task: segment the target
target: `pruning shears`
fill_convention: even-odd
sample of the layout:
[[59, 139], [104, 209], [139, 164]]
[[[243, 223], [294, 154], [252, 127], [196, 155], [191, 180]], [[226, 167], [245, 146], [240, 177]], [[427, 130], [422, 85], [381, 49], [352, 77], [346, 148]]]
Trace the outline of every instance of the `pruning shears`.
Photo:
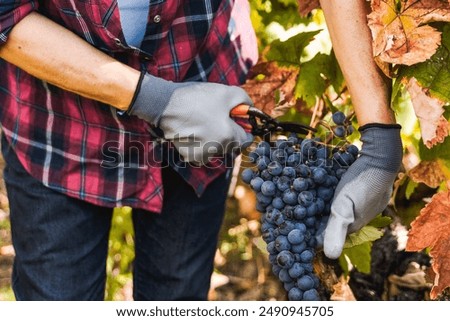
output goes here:
[[316, 132], [317, 130], [309, 126], [297, 123], [289, 122], [282, 122], [278, 121], [256, 107], [243, 104], [241, 104], [232, 109], [230, 115], [237, 118], [248, 118], [248, 123], [245, 125], [241, 124], [245, 129], [250, 130], [253, 135], [262, 137], [266, 137], [266, 135], [279, 132], [280, 133], [287, 132], [307, 135], [310, 132]]

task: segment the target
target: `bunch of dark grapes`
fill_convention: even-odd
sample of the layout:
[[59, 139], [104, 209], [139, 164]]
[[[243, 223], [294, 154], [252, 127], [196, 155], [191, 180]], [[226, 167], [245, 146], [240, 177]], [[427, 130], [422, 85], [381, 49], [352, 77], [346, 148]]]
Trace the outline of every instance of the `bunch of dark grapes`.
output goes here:
[[[261, 141], [249, 155], [250, 161], [254, 164], [254, 168], [246, 168], [242, 173], [242, 180], [250, 186], [256, 192], [257, 204], [257, 210], [262, 213], [261, 222], [262, 237], [267, 244], [267, 249], [273, 273], [282, 281], [287, 292], [289, 300], [321, 300], [318, 292], [319, 280], [313, 270], [313, 263], [317, 241], [316, 236], [318, 232], [323, 231], [329, 216], [335, 188], [341, 177], [358, 156], [358, 148], [351, 144], [346, 143], [339, 147], [333, 147], [326, 144], [319, 138], [300, 138], [292, 133], [287, 139], [279, 139], [274, 142]], [[342, 122], [338, 119], [334, 121], [337, 125]]]

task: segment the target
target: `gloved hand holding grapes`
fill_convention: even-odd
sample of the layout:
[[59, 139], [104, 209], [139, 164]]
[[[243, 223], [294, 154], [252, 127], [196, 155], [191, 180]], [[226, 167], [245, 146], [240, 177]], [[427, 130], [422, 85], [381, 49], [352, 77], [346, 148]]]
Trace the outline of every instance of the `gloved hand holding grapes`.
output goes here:
[[340, 181], [336, 188], [331, 208], [331, 214], [325, 231], [324, 242], [324, 251], [326, 256], [330, 258], [338, 258], [341, 254], [347, 233], [355, 232], [368, 223], [385, 208], [390, 198], [394, 182], [400, 167], [402, 159], [402, 144], [400, 136], [400, 125], [377, 124], [373, 123], [362, 126], [359, 130], [361, 134], [361, 140], [363, 144], [359, 157], [349, 168]]

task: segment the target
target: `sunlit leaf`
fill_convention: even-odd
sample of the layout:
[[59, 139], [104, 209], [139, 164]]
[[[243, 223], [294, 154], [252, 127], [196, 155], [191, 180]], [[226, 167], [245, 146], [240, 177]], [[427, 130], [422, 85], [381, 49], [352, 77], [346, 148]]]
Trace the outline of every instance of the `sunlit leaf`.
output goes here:
[[[241, 87], [247, 91], [256, 107], [273, 116], [279, 116], [274, 109], [282, 105], [290, 106], [295, 104], [295, 98], [293, 94], [299, 69], [293, 68], [280, 67], [274, 62], [265, 62], [257, 65], [253, 68], [250, 76], [246, 83]], [[258, 77], [262, 75], [264, 77]]]
[[446, 24], [443, 28], [443, 39], [442, 44], [433, 56], [428, 60], [410, 67], [401, 67], [398, 78], [401, 79], [405, 78], [409, 79], [413, 77], [415, 78], [429, 96], [434, 97], [445, 102], [450, 102], [450, 92], [449, 88], [450, 80], [450, 24]]
[[430, 148], [435, 145], [443, 142], [446, 136], [448, 136], [448, 121], [443, 117], [444, 109], [443, 107], [445, 102], [437, 98], [430, 96], [427, 89], [421, 86], [414, 77], [411, 77], [407, 83], [406, 87], [410, 95], [413, 106], [421, 128], [422, 139], [427, 147]]
[[300, 61], [303, 51], [306, 47], [314, 38], [321, 30], [315, 30], [317, 31], [303, 32], [298, 34], [292, 37], [285, 41], [281, 41], [278, 39], [273, 41], [270, 46], [270, 49], [266, 55], [266, 59], [271, 61], [275, 61], [281, 66], [295, 66], [299, 67], [301, 62]]
[[308, 106], [312, 106], [315, 104], [317, 97], [321, 97], [322, 95], [330, 84], [330, 80], [336, 72], [334, 71], [336, 67], [330, 55], [319, 53], [312, 59], [301, 64], [301, 68], [295, 89], [296, 96], [304, 100]]
[[371, 242], [376, 240], [382, 237], [383, 233], [383, 232], [373, 226], [367, 225], [360, 229], [359, 231], [349, 234], [344, 244], [344, 248], [346, 249], [354, 247], [362, 244], [367, 242]]
[[371, 242], [367, 242], [354, 246], [350, 248], [344, 248], [341, 256], [347, 256], [354, 267], [359, 271], [366, 274], [370, 274], [371, 266]]
[[441, 41], [441, 33], [433, 27], [424, 24], [435, 21], [450, 21], [450, 5], [448, 1], [436, 0], [371, 0], [372, 10], [368, 17], [369, 25], [372, 33], [374, 56], [379, 58], [383, 61], [398, 64], [412, 65], [429, 59], [436, 51]]
[[379, 214], [379, 215], [374, 218], [373, 220], [368, 223], [368, 225], [377, 228], [382, 228], [387, 226], [392, 223], [392, 219], [390, 217]]

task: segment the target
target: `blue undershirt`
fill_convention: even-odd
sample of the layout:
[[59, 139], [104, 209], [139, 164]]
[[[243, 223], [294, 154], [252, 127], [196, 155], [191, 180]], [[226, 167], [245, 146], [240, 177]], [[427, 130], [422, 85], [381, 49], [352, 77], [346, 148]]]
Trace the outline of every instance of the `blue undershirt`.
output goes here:
[[149, 5], [150, 0], [118, 0], [118, 5], [120, 14], [120, 18], [122, 27], [126, 42], [130, 46], [136, 47], [140, 47], [142, 41], [144, 37], [147, 23], [148, 19]]

